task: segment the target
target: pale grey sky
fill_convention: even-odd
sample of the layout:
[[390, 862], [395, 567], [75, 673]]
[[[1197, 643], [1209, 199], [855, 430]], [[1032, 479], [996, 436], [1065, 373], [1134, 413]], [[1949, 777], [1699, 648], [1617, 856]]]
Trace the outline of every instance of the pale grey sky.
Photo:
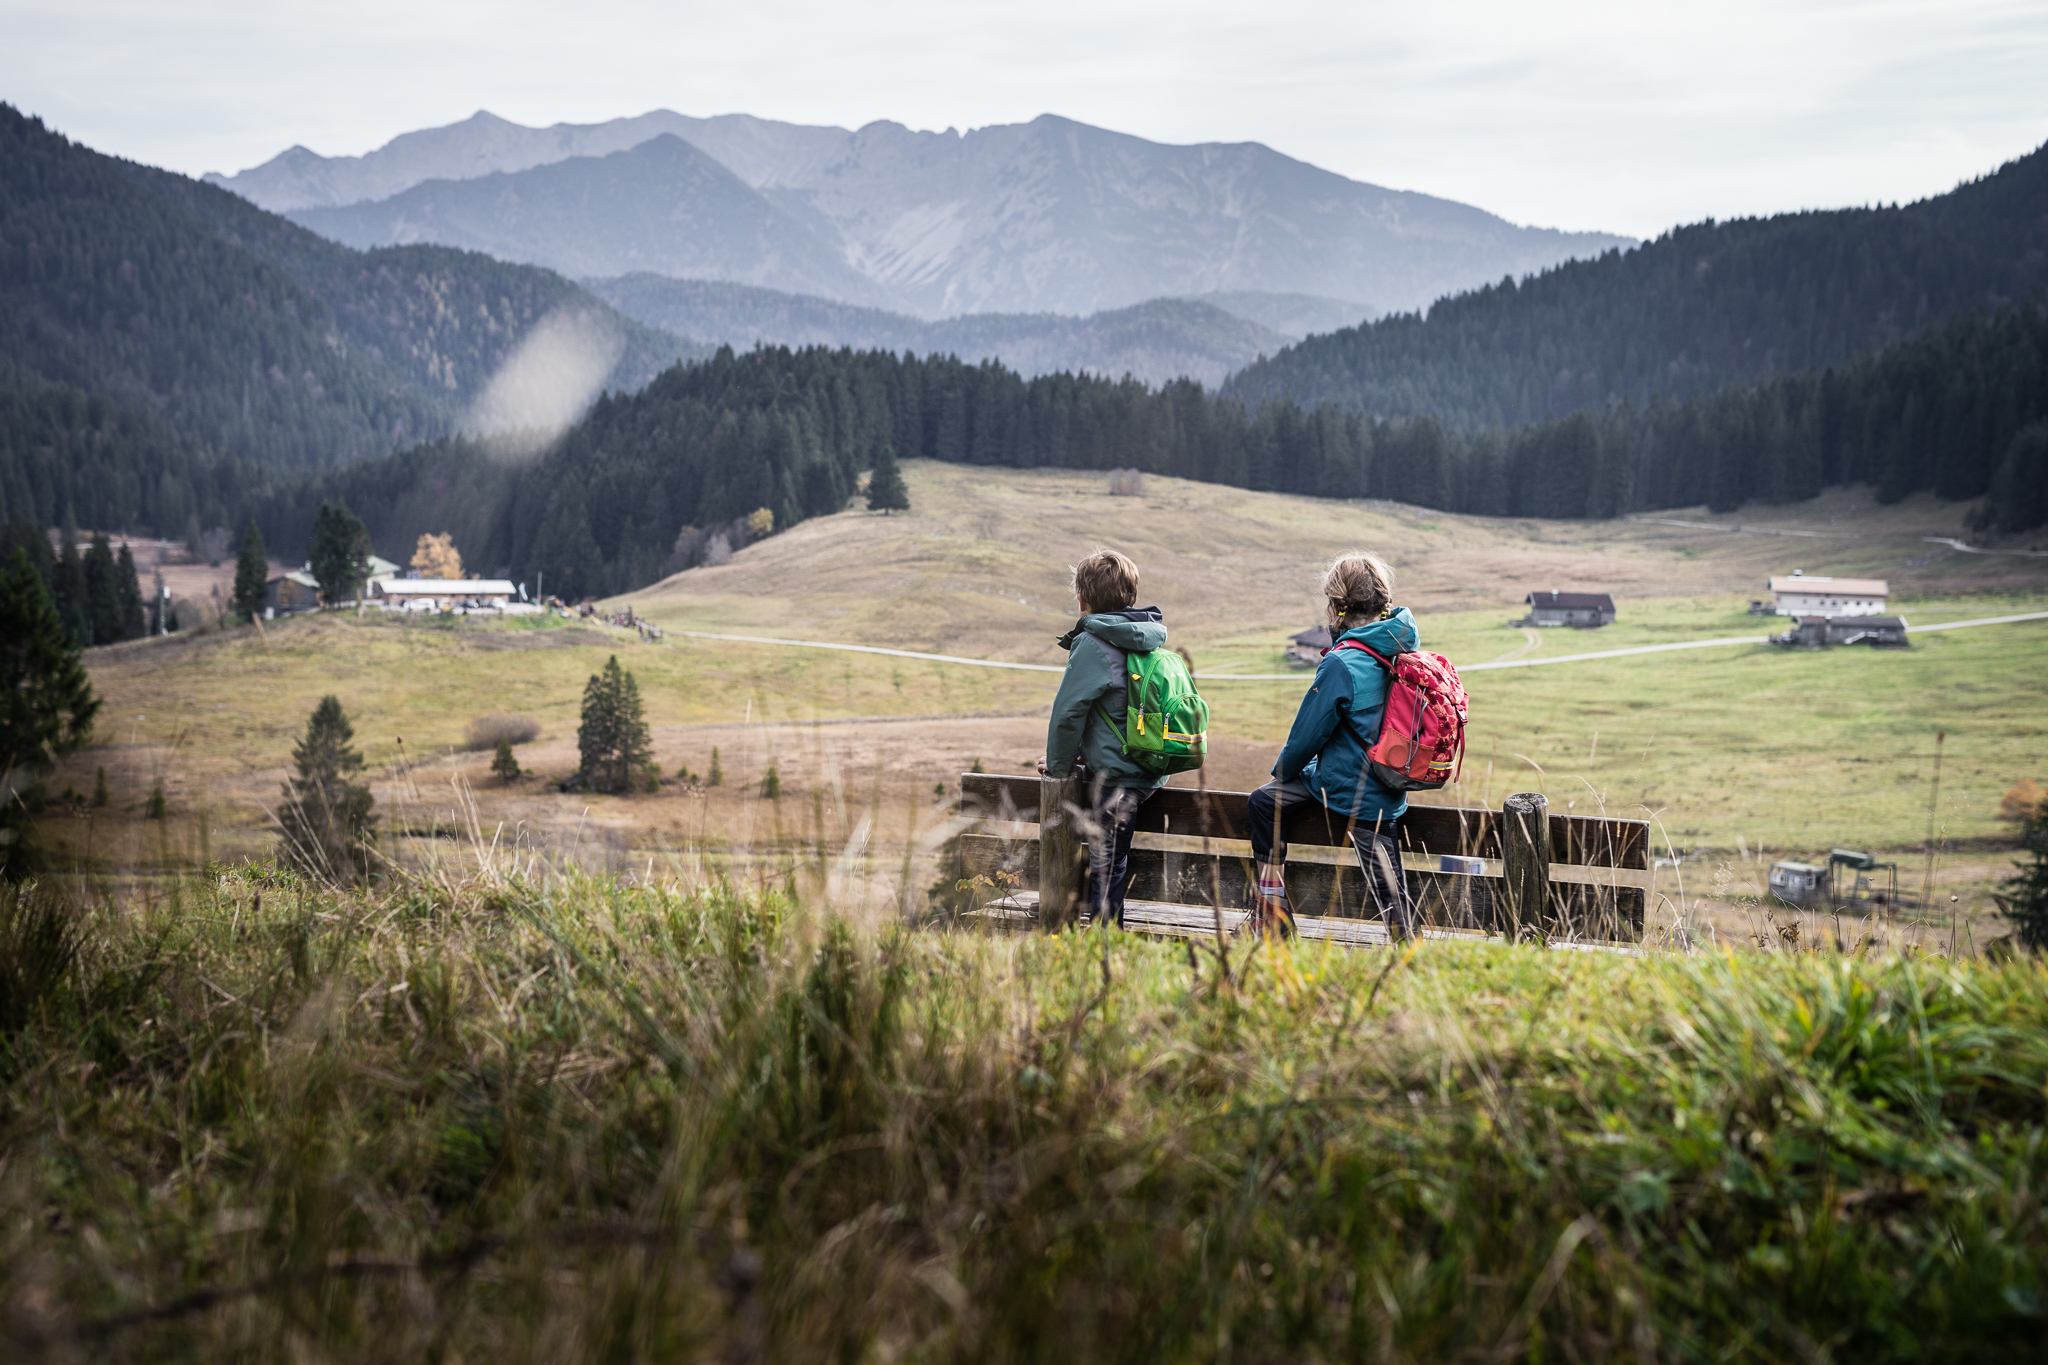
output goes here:
[[881, 117], [928, 129], [1016, 122], [1048, 111], [1164, 142], [1256, 141], [1359, 180], [1449, 196], [1530, 224], [1650, 235], [1681, 221], [1914, 198], [1942, 191], [2048, 140], [2048, 1], [2028, 0], [1723, 0], [1715, 5], [1506, 0], [1213, 3], [1209, 0], [1035, 0], [1030, 5], [902, 0], [856, 5], [805, 0], [591, 0], [573, 5], [526, 0], [0, 0], [0, 97], [95, 148], [183, 171], [242, 170], [297, 142], [326, 154], [362, 153], [407, 130], [450, 122], [483, 108], [520, 123], [591, 122], [661, 107], [698, 115], [732, 112], [852, 127]]

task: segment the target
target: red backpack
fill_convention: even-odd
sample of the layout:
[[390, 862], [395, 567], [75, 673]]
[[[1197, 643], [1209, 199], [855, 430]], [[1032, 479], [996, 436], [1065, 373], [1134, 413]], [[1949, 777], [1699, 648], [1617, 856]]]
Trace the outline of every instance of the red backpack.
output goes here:
[[1405, 791], [1440, 789], [1455, 780], [1461, 768], [1469, 700], [1454, 667], [1441, 655], [1416, 651], [1397, 653], [1391, 661], [1357, 640], [1339, 641], [1335, 649], [1353, 648], [1367, 653], [1389, 670], [1390, 678], [1378, 736], [1365, 746], [1372, 776], [1390, 789]]

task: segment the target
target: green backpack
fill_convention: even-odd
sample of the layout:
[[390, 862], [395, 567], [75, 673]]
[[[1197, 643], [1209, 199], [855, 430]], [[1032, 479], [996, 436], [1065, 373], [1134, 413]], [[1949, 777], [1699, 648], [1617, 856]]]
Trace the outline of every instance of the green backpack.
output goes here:
[[1151, 774], [1166, 775], [1201, 768], [1206, 755], [1209, 707], [1198, 691], [1182, 654], [1170, 649], [1126, 654], [1127, 688], [1127, 723], [1120, 726], [1098, 700], [1096, 710], [1123, 742], [1124, 753]]

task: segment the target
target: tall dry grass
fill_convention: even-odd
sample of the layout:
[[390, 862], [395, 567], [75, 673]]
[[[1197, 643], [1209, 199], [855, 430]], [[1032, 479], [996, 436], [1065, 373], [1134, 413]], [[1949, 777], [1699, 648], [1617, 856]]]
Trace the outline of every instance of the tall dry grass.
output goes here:
[[1618, 957], [1481, 944], [1418, 943], [1398, 956], [1241, 946], [1229, 959], [1110, 933], [1004, 939], [834, 912], [828, 876], [797, 867], [753, 885], [644, 873], [601, 879], [504, 856], [343, 894], [258, 865], [120, 893], [41, 886], [1, 896], [0, 1323], [8, 1359], [585, 1360], [2013, 1359], [2043, 1339], [2048, 979], [2040, 967], [1896, 957], [1769, 954]]

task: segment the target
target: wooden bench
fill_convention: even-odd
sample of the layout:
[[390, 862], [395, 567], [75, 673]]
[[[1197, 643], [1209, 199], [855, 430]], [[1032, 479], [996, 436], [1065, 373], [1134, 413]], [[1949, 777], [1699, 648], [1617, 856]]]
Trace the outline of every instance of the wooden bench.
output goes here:
[[[1647, 821], [1550, 813], [1541, 794], [1509, 796], [1501, 811], [1413, 804], [1398, 825], [1404, 877], [1420, 923], [1427, 933], [1535, 938], [1555, 944], [1635, 942], [1641, 936], [1650, 881]], [[988, 889], [976, 911], [993, 920], [1051, 928], [1081, 921], [1085, 853], [1078, 833], [1087, 800], [1079, 784], [1029, 776], [962, 774], [961, 814], [972, 822], [956, 842], [961, 872]], [[1139, 809], [1131, 856], [1125, 925], [1134, 931], [1174, 936], [1213, 935], [1219, 918], [1233, 929], [1249, 906], [1252, 875], [1245, 793], [1165, 788]], [[1388, 941], [1383, 923], [1365, 917], [1363, 881], [1345, 824], [1319, 808], [1290, 811], [1282, 833], [1288, 846], [1287, 884], [1301, 937], [1364, 945]], [[1484, 859], [1480, 872], [1444, 872], [1444, 856]]]

